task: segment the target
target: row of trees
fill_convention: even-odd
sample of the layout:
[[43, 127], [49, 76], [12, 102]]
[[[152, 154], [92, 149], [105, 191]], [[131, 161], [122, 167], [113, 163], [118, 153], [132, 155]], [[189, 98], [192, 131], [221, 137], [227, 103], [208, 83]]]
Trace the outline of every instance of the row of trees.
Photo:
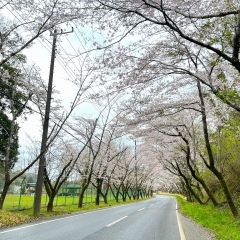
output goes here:
[[[133, 149], [125, 145], [118, 137], [115, 125], [109, 126], [109, 121], [111, 106], [106, 117], [102, 118], [100, 117], [94, 121], [89, 119], [79, 118], [69, 126], [71, 130], [64, 126], [64, 131], [68, 132], [72, 131], [73, 139], [65, 139], [61, 137], [52, 144], [51, 150], [48, 151], [46, 162], [48, 162], [44, 177], [45, 179], [45, 188], [49, 197], [49, 201], [47, 207], [48, 211], [52, 211], [54, 199], [62, 186], [72, 174], [80, 179], [81, 190], [80, 188], [78, 207], [82, 207], [86, 190], [92, 185], [96, 190], [96, 204], [99, 205], [101, 195], [107, 204], [107, 195], [110, 190], [114, 193], [117, 202], [120, 196], [125, 201], [128, 196], [129, 192], [134, 192], [134, 199], [139, 197], [140, 189], [145, 191], [149, 195], [153, 188], [153, 183], [154, 177], [152, 176], [154, 169], [144, 165], [144, 159], [140, 158], [136, 162], [134, 158]], [[136, 183], [136, 175], [138, 179]]]
[[[79, 197], [79, 207], [83, 207], [83, 200], [85, 192], [91, 183], [97, 190], [96, 204], [99, 204], [100, 198], [100, 194], [107, 203], [107, 194], [109, 190], [117, 194], [113, 197], [118, 201], [120, 194], [125, 202], [127, 196], [131, 198], [130, 192], [134, 192], [134, 198], [138, 198], [142, 190], [149, 195], [153, 187], [153, 179], [149, 176], [153, 169], [143, 165], [142, 161], [135, 162], [134, 159], [133, 149], [124, 145], [121, 141], [120, 133], [116, 131], [116, 126], [110, 118], [112, 107], [110, 101], [99, 115], [97, 119], [86, 118], [74, 116], [71, 120], [69, 118], [73, 110], [82, 100], [82, 95], [85, 90], [82, 82], [69, 112], [63, 117], [59, 118], [59, 112], [55, 111], [52, 114], [53, 122], [50, 127], [51, 129], [47, 146], [46, 157], [46, 166], [44, 174], [44, 183], [49, 199], [47, 210], [52, 212], [54, 199], [62, 186], [72, 175], [76, 175], [81, 179], [81, 191]], [[28, 102], [35, 103], [40, 110], [44, 106], [33, 101], [36, 96], [32, 93], [23, 104], [26, 97], [26, 93], [29, 93], [29, 85], [25, 93], [19, 83], [24, 81], [24, 77], [19, 75], [15, 82], [17, 87], [10, 85], [13, 76], [7, 71], [8, 75], [2, 74], [3, 84], [10, 84], [2, 87], [2, 114], [6, 117], [2, 121], [2, 136], [3, 141], [1, 155], [1, 172], [4, 176], [4, 185], [1, 194], [1, 208], [3, 207], [4, 201], [10, 185], [27, 171], [35, 168], [37, 161], [43, 153], [39, 153], [38, 145], [40, 144], [33, 141], [28, 146], [27, 155], [23, 162], [27, 163], [21, 170], [17, 169], [13, 169], [18, 160], [18, 129], [17, 118], [25, 116], [32, 111], [32, 106]], [[6, 94], [6, 91], [13, 92], [14, 96]], [[136, 174], [138, 177], [138, 182], [136, 182]], [[104, 193], [102, 190], [105, 184]]]
[[[133, 154], [129, 147], [120, 143], [121, 134], [117, 130], [114, 122], [110, 119], [110, 115], [116, 115], [111, 104], [112, 99], [106, 98], [106, 103], [101, 101], [102, 109], [97, 118], [81, 117], [77, 110], [78, 106], [85, 102], [91, 100], [87, 91], [97, 82], [93, 72], [96, 66], [86, 57], [71, 81], [75, 85], [76, 93], [72, 100], [70, 108], [66, 110], [57, 98], [58, 91], [55, 90], [51, 108], [48, 140], [45, 149], [39, 151], [39, 144], [28, 144], [28, 150], [25, 149], [26, 157], [24, 167], [20, 169], [14, 169], [18, 161], [22, 161], [24, 156], [19, 154], [19, 143], [18, 138], [19, 122], [27, 120], [28, 114], [37, 114], [41, 117], [43, 125], [45, 103], [47, 98], [46, 81], [42, 79], [40, 69], [35, 65], [29, 65], [21, 51], [31, 47], [35, 40], [43, 39], [46, 31], [52, 31], [73, 20], [79, 23], [82, 19], [84, 8], [81, 2], [77, 1], [68, 2], [55, 0], [42, 3], [34, 1], [4, 1], [0, 7], [1, 13], [0, 37], [1, 103], [1, 173], [4, 179], [4, 183], [0, 198], [0, 209], [2, 209], [9, 187], [21, 176], [35, 167], [41, 157], [45, 156], [44, 185], [49, 198], [48, 211], [52, 211], [54, 198], [61, 187], [75, 171], [82, 180], [82, 186], [79, 198], [79, 207], [82, 207], [84, 194], [89, 184], [95, 185], [98, 193], [96, 201], [98, 205], [100, 193], [107, 200], [102, 191], [103, 184], [110, 188], [118, 190], [115, 197], [117, 200], [120, 193], [125, 200], [130, 189], [135, 190], [134, 198], [138, 196], [138, 189], [144, 189], [149, 193], [153, 187], [153, 178], [150, 174], [154, 170], [150, 167], [144, 167], [142, 161], [134, 162]], [[8, 19], [6, 12], [10, 12], [15, 16], [13, 20]]]
[[[238, 1], [231, 0], [197, 2], [192, 0], [186, 1], [143, 0], [119, 1], [67, 1], [55, 1], [51, 0], [34, 8], [27, 2], [23, 5], [16, 1], [7, 2], [2, 8], [11, 6], [12, 10], [31, 12], [31, 22], [25, 22], [18, 25], [8, 25], [6, 37], [15, 36], [15, 29], [25, 32], [28, 25], [28, 38], [13, 42], [17, 46], [7, 47], [11, 42], [2, 42], [2, 46], [6, 46], [0, 66], [7, 63], [16, 56], [35, 39], [54, 26], [70, 21], [77, 25], [85, 25], [99, 34], [85, 40], [89, 47], [92, 42], [92, 48], [89, 52], [96, 51], [94, 62], [88, 62], [74, 81], [80, 89], [69, 112], [63, 116], [56, 108], [52, 114], [52, 125], [46, 151], [53, 157], [49, 150], [51, 146], [64, 140], [66, 146], [73, 144], [78, 147], [71, 159], [62, 168], [63, 175], [55, 182], [50, 176], [57, 161], [48, 160], [45, 175], [45, 186], [52, 200], [63, 181], [62, 176], [71, 172], [78, 164], [78, 159], [84, 157], [84, 165], [80, 165], [78, 172], [84, 177], [83, 186], [88, 185], [94, 178], [97, 189], [102, 183], [103, 175], [115, 168], [121, 172], [117, 159], [122, 158], [131, 162], [135, 159], [134, 154], [128, 154], [127, 144], [123, 147], [115, 147], [115, 153], [110, 152], [110, 140], [128, 133], [142, 141], [141, 147], [145, 153], [142, 164], [147, 164], [149, 170], [152, 165], [157, 166], [155, 159], [172, 175], [169, 181], [159, 179], [164, 189], [181, 192], [187, 195], [189, 200], [195, 199], [201, 204], [209, 198], [216, 207], [226, 201], [234, 217], [238, 216], [237, 204], [239, 197], [231, 186], [236, 184], [238, 177], [238, 160], [239, 111], [239, 75], [240, 21]], [[107, 99], [108, 111], [104, 110], [95, 121], [76, 117], [70, 117], [78, 105], [86, 99], [84, 94], [94, 81], [103, 86], [100, 93], [93, 96], [99, 103]], [[84, 50], [80, 50], [75, 57], [84, 56]], [[116, 95], [121, 96], [121, 103], [119, 97], [117, 103], [113, 100]], [[164, 172], [155, 167], [154, 171], [158, 172], [159, 176]], [[150, 172], [146, 178], [151, 182]], [[36, 16], [38, 12], [41, 21]], [[39, 153], [33, 162], [39, 158]], [[104, 156], [104, 162], [99, 160]], [[126, 175], [132, 176], [129, 171]], [[115, 116], [109, 121], [111, 115]], [[70, 141], [67, 145], [66, 138]]]
[[[240, 34], [239, 5], [237, 1], [207, 1], [203, 2], [189, 1], [140, 0], [136, 1], [105, 1], [99, 0], [86, 3], [88, 9], [86, 23], [91, 23], [96, 30], [100, 31], [105, 38], [104, 44], [99, 44], [98, 48], [103, 49], [102, 54], [98, 59], [99, 67], [99, 74], [111, 76], [113, 82], [108, 85], [131, 94], [131, 99], [120, 106], [122, 113], [120, 120], [126, 126], [125, 130], [146, 139], [149, 148], [157, 146], [159, 160], [167, 170], [178, 177], [189, 199], [193, 198], [202, 203], [207, 196], [216, 207], [223, 202], [227, 203], [233, 215], [238, 217], [238, 209], [237, 204], [239, 197], [230, 186], [235, 176], [235, 183], [239, 177], [231, 172], [239, 162], [231, 155], [226, 156], [225, 149], [234, 151], [238, 142], [233, 141], [229, 148], [224, 147], [219, 143], [225, 141], [222, 134], [228, 132], [234, 126], [230, 124], [233, 120], [236, 124], [230, 138], [236, 140], [239, 130], [239, 78], [240, 64], [239, 60]], [[211, 186], [210, 178], [217, 182], [217, 189]], [[222, 192], [224, 197], [215, 196], [216, 192]], [[231, 176], [226, 176], [227, 171]]]

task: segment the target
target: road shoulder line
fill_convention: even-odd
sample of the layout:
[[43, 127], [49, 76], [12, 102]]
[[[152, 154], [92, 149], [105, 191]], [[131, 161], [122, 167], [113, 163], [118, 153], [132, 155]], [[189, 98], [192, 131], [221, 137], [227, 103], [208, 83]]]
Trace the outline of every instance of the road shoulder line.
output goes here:
[[177, 219], [179, 230], [181, 240], [186, 240], [186, 239], [182, 226], [179, 215], [178, 211], [177, 202], [176, 205], [176, 213]]

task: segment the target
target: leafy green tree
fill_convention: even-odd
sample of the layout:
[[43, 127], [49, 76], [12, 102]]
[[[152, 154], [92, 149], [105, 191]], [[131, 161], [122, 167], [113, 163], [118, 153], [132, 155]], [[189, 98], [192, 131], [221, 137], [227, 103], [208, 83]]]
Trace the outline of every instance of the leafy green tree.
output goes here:
[[5, 198], [7, 193], [10, 186], [14, 180], [10, 174], [13, 167], [17, 160], [18, 150], [18, 133], [19, 127], [17, 123], [17, 119], [25, 115], [27, 107], [28, 102], [31, 98], [32, 94], [30, 90], [28, 90], [27, 85], [25, 88], [24, 80], [25, 76], [22, 72], [22, 64], [26, 64], [26, 59], [24, 55], [18, 55], [9, 62], [3, 65], [0, 69], [0, 109], [1, 110], [0, 119], [1, 136], [0, 139], [1, 143], [0, 150], [1, 158], [0, 162], [1, 170], [4, 176], [4, 184], [0, 198], [0, 209], [2, 209]]
[[[0, 118], [0, 162], [1, 172], [3, 172], [3, 167], [7, 164], [9, 169], [12, 169], [17, 160], [18, 150], [18, 133], [19, 127], [15, 120], [20, 116], [23, 115], [24, 111], [27, 107], [26, 103], [30, 97], [19, 78], [23, 76], [20, 70], [13, 65], [26, 63], [26, 57], [23, 55], [18, 55], [15, 60], [10, 63], [4, 64], [0, 69]], [[9, 155], [8, 159], [6, 164], [6, 156]]]

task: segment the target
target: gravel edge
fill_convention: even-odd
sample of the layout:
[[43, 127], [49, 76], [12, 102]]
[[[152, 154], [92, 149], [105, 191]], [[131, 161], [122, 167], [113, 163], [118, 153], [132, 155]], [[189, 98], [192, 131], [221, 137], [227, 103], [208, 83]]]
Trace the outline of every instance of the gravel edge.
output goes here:
[[180, 212], [179, 211], [179, 215], [182, 226], [186, 239], [187, 240], [216, 240], [216, 238], [212, 232], [196, 222], [190, 218]]

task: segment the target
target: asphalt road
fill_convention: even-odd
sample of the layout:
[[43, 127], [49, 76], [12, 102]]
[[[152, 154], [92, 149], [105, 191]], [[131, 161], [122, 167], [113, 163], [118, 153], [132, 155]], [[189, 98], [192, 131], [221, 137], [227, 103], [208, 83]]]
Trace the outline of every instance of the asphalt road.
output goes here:
[[27, 224], [12, 228], [4, 229], [0, 230], [0, 240], [83, 240], [81, 239], [90, 240], [181, 240], [176, 213], [176, 203], [175, 198], [168, 196], [156, 196], [155, 198], [148, 200], [132, 204], [123, 205], [97, 211], [74, 215], [67, 217], [31, 224]]

